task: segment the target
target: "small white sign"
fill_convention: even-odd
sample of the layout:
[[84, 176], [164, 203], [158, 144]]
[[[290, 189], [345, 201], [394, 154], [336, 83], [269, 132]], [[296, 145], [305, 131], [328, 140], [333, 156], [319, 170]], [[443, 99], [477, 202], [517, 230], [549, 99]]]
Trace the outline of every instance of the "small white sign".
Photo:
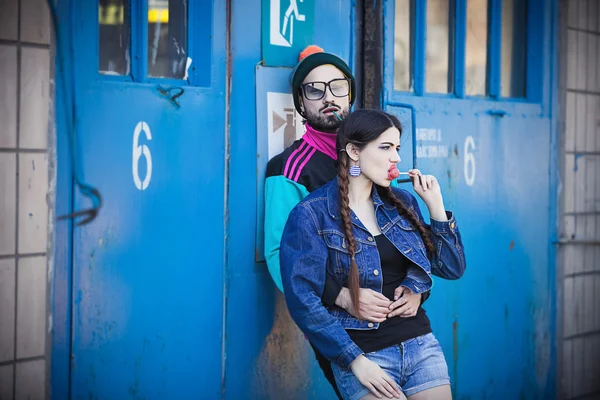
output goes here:
[[[297, 0], [289, 0], [289, 4], [287, 7], [283, 19], [283, 23], [281, 20], [281, 4], [282, 0], [270, 0], [270, 44], [278, 46], [289, 47], [293, 46], [294, 28], [294, 21], [302, 22], [306, 22], [306, 17], [304, 14], [300, 14], [298, 7]], [[282, 2], [285, 4], [288, 2], [284, 1]]]
[[288, 93], [267, 92], [267, 110], [268, 132], [268, 160], [281, 152], [292, 144], [296, 140], [302, 137], [305, 131], [304, 125], [302, 122], [302, 117], [297, 113], [295, 109], [292, 95]]

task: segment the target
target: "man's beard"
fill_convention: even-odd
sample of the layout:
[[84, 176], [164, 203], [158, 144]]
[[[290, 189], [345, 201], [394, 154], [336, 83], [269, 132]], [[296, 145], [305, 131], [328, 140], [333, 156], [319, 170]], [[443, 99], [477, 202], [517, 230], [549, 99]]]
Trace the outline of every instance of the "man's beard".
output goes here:
[[[306, 122], [313, 128], [319, 131], [330, 132], [335, 132], [339, 127], [341, 123], [340, 119], [334, 115], [328, 116], [323, 116], [320, 112], [314, 113], [307, 110], [306, 115]], [[344, 110], [340, 110], [335, 112], [344, 120], [348, 115], [350, 110], [346, 109]]]

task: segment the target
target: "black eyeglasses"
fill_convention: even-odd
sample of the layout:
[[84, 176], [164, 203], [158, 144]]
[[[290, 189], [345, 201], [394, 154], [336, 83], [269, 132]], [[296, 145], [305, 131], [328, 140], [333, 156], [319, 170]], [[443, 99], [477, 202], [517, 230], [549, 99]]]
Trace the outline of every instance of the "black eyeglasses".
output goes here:
[[342, 78], [340, 79], [334, 79], [328, 82], [321, 82], [319, 81], [302, 84], [304, 95], [308, 100], [321, 100], [325, 95], [327, 86], [334, 97], [344, 97], [349, 95], [350, 87], [350, 81], [346, 78]]

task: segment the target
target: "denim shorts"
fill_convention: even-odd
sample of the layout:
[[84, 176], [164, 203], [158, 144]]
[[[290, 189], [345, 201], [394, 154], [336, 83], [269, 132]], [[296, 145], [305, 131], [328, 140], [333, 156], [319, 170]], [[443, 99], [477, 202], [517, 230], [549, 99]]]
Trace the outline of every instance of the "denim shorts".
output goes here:
[[[429, 333], [403, 342], [398, 345], [391, 346], [381, 350], [365, 354], [368, 359], [375, 362], [392, 378], [407, 397], [434, 387], [450, 384], [447, 365], [440, 345], [433, 334]], [[357, 400], [371, 392], [361, 384], [351, 370], [345, 371], [332, 362], [333, 370], [336, 382], [344, 400]]]

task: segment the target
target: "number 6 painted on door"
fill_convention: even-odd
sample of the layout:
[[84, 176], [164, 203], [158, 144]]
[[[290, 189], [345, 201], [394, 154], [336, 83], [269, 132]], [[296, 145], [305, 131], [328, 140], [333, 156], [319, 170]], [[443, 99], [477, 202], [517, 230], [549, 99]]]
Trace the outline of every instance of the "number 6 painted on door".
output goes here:
[[[152, 160], [149, 148], [145, 145], [138, 145], [139, 136], [142, 131], [144, 132], [147, 140], [151, 140], [152, 138], [150, 129], [146, 122], [140, 121], [135, 128], [133, 136], [133, 147], [132, 170], [134, 183], [139, 190], [145, 190], [149, 185], [152, 173]], [[146, 175], [143, 182], [140, 179], [138, 171], [138, 163], [139, 159], [143, 154], [146, 159], [147, 169]]]
[[466, 184], [469, 186], [473, 186], [475, 179], [476, 167], [474, 155], [472, 151], [475, 150], [475, 144], [474, 140], [472, 136], [468, 136], [465, 141], [464, 148], [465, 157], [464, 162], [464, 173]]

